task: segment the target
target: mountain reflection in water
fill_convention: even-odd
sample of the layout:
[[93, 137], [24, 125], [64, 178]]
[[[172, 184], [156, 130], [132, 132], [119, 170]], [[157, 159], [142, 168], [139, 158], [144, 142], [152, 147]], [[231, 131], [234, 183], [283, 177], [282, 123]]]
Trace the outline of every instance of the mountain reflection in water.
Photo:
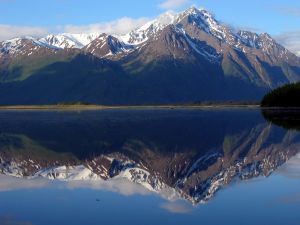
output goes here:
[[[31, 181], [35, 180], [38, 188], [50, 184], [56, 180], [64, 181], [71, 187], [85, 186], [97, 189], [114, 190], [125, 194], [155, 192], [167, 199], [185, 199], [195, 204], [209, 201], [219, 189], [237, 180], [245, 180], [260, 176], [268, 176], [300, 151], [300, 136], [298, 131], [281, 128], [265, 120], [259, 110], [240, 109], [174, 110], [167, 110], [150, 109], [146, 110], [111, 110], [72, 112], [40, 111], [0, 111], [0, 174], [9, 175], [5, 184], [0, 183], [0, 189], [14, 188], [9, 186], [29, 187], [34, 186]], [[25, 178], [22, 182], [12, 177]]]

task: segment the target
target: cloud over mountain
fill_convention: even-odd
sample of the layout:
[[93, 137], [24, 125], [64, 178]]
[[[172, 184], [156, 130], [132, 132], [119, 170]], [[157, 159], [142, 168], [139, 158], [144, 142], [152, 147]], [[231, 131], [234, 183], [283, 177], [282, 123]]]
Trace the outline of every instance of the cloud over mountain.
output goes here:
[[280, 34], [275, 37], [277, 41], [287, 48], [288, 49], [297, 55], [300, 56], [300, 30], [296, 31], [293, 31]]
[[139, 18], [135, 19], [127, 17], [124, 17], [113, 21], [83, 25], [67, 25], [63, 28], [64, 32], [71, 33], [100, 33], [98, 32], [105, 33], [124, 34], [129, 32], [134, 29], [146, 23], [149, 19], [147, 18]]
[[111, 21], [82, 25], [75, 25], [71, 24], [67, 25], [62, 25], [54, 27], [47, 27], [25, 26], [18, 26], [6, 24], [0, 24], [0, 41], [6, 40], [17, 37], [22, 37], [26, 36], [39, 37], [52, 33], [106, 33], [111, 34], [109, 33], [120, 34], [125, 34], [138, 27], [139, 27], [149, 21], [149, 19], [145, 17], [136, 19], [127, 17], [122, 18]]
[[49, 33], [48, 29], [43, 27], [25, 26], [16, 26], [12, 25], [0, 24], [0, 41], [6, 40], [12, 38], [23, 36], [41, 36], [45, 35]]

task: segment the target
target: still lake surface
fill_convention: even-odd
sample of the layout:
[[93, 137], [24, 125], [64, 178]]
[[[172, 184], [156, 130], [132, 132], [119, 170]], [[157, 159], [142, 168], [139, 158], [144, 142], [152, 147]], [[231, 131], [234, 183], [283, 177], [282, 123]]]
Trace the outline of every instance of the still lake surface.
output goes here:
[[54, 225], [139, 224], [144, 225], [163, 224], [194, 224], [267, 225], [298, 225], [300, 220], [300, 134], [296, 128], [285, 125], [281, 127], [266, 120], [259, 109], [234, 108], [210, 109], [120, 109], [81, 111], [0, 111], [0, 225]]

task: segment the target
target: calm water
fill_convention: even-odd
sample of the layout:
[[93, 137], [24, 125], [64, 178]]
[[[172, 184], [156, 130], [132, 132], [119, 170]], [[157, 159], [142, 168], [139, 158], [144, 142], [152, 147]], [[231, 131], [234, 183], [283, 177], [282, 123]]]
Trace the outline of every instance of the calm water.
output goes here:
[[148, 109], [141, 110], [64, 111], [0, 111], [0, 225], [57, 225], [70, 224], [74, 225], [119, 224], [186, 224], [191, 225], [195, 224], [266, 225], [298, 225], [300, 220], [300, 134], [296, 127], [288, 126], [285, 121], [278, 123], [278, 117], [274, 124], [264, 119], [259, 109], [214, 109], [208, 110], [190, 109], [170, 110]]

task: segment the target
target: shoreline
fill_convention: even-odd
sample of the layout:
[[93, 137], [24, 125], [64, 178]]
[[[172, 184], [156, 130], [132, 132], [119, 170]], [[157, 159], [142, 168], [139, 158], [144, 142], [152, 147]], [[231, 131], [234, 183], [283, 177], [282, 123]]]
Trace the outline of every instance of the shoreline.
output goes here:
[[0, 111], [5, 110], [95, 110], [118, 109], [186, 109], [198, 109], [221, 108], [260, 108], [260, 106], [258, 105], [242, 105], [236, 104], [238, 105], [222, 104], [218, 104], [214, 105], [148, 105], [142, 106], [138, 105], [120, 106], [116, 106], [94, 105], [20, 105], [4, 106], [0, 106]]

